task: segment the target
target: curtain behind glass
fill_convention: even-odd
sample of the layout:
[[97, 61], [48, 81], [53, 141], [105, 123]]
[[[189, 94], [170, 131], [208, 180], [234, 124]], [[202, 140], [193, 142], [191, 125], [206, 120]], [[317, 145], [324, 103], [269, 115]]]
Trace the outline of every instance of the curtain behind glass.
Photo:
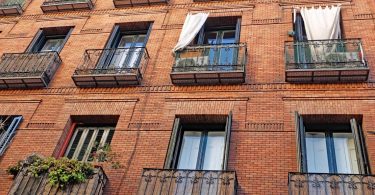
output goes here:
[[204, 170], [222, 170], [225, 142], [225, 132], [209, 132], [208, 134], [205, 152], [203, 167]]
[[180, 154], [178, 162], [177, 169], [196, 169], [198, 159], [199, 149], [202, 133], [200, 132], [189, 131], [185, 131], [184, 134], [181, 147]]
[[327, 152], [327, 148], [325, 136], [325, 133], [306, 133], [306, 146], [307, 162], [308, 172], [315, 173], [329, 173], [329, 168]]

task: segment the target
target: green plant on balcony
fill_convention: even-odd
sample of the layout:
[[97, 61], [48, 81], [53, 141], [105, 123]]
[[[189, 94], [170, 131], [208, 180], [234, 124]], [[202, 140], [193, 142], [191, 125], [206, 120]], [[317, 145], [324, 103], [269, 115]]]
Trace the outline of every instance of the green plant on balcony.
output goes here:
[[123, 167], [121, 163], [119, 161], [120, 155], [117, 153], [112, 151], [111, 146], [107, 143], [102, 146], [99, 146], [99, 143], [96, 143], [95, 149], [90, 155], [89, 160], [94, 162], [101, 163], [101, 162], [105, 163], [109, 163], [113, 169], [118, 169]]
[[48, 181], [50, 185], [55, 186], [59, 186], [60, 188], [64, 188], [68, 185], [80, 183], [84, 182], [88, 178], [94, 174], [94, 167], [89, 163], [80, 162], [76, 160], [72, 160], [67, 158], [62, 158], [56, 159], [52, 157], [42, 158], [36, 155], [32, 155], [24, 161], [19, 161], [16, 165], [12, 165], [8, 167], [7, 171], [9, 174], [16, 175], [23, 169], [25, 169], [25, 173], [32, 175], [34, 177], [39, 177], [45, 174], [47, 174]]

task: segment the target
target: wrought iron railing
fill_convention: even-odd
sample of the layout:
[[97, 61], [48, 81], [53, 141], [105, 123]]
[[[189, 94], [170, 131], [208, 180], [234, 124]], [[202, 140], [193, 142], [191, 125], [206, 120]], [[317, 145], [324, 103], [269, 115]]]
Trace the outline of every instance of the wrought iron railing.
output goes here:
[[199, 195], [203, 194], [216, 195], [236, 195], [237, 182], [236, 175], [234, 171], [222, 171], [188, 170], [166, 169], [151, 169], [147, 168], [142, 170], [143, 172], [138, 191], [138, 195], [166, 194], [191, 195]]
[[57, 52], [40, 52], [38, 53], [5, 53], [2, 57], [0, 63], [0, 78], [25, 77], [29, 77], [40, 76], [45, 74], [50, 80], [55, 72], [55, 71], [60, 64], [61, 60]]
[[171, 72], [195, 72], [208, 71], [217, 72], [244, 71], [245, 69], [247, 54], [247, 49], [246, 44], [242, 43], [236, 44], [229, 44], [209, 45], [205, 45], [189, 46], [182, 50], [176, 52], [175, 61]]
[[48, 175], [44, 174], [38, 177], [34, 177], [29, 173], [27, 173], [27, 168], [23, 168], [19, 174], [16, 177], [10, 190], [8, 194], [11, 195], [15, 194], [19, 195], [40, 194], [48, 194], [75, 195], [92, 194], [99, 195], [104, 194], [104, 188], [108, 180], [106, 175], [101, 167], [97, 167], [95, 170], [95, 174], [91, 176], [85, 182], [76, 184], [70, 185], [63, 189], [58, 186], [53, 186], [49, 184], [48, 179]]
[[316, 173], [289, 173], [289, 179], [288, 183], [289, 187], [289, 195], [308, 195], [306, 194], [315, 195], [345, 195], [364, 194], [369, 195], [375, 194], [375, 175], [346, 174], [338, 174]]
[[362, 44], [360, 39], [339, 39], [337, 40], [317, 40], [309, 41], [287, 42], [285, 44], [285, 54], [286, 68], [287, 70], [294, 69], [343, 69], [348, 68], [352, 69], [361, 68], [366, 68], [367, 66], [365, 55], [363, 51]]
[[146, 47], [135, 47], [133, 48], [126, 48], [104, 49], [90, 49], [85, 51], [82, 63], [78, 67], [75, 71], [74, 75], [89, 75], [112, 74], [143, 74], [148, 63], [149, 57]]

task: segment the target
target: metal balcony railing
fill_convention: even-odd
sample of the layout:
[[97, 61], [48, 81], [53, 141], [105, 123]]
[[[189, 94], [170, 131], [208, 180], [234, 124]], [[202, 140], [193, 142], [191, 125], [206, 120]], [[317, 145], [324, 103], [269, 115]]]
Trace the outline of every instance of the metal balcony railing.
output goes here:
[[7, 15], [21, 15], [23, 12], [23, 7], [25, 4], [25, 0], [6, 0], [1, 3], [0, 4], [0, 15], [6, 16]]
[[149, 59], [148, 53], [146, 47], [134, 47], [132, 48], [101, 49], [94, 49], [86, 50], [82, 62], [75, 71], [72, 77], [77, 86], [82, 87], [108, 87], [130, 85], [139, 85], [143, 75]]
[[168, 4], [168, 0], [113, 0], [113, 2], [116, 8], [121, 7], [131, 7], [141, 5], [151, 5], [156, 4], [154, 5], [163, 4]]
[[60, 188], [57, 186], [53, 186], [48, 183], [48, 175], [46, 174], [36, 177], [32, 176], [31, 174], [26, 172], [27, 168], [23, 168], [14, 180], [13, 184], [8, 194], [11, 195], [18, 194], [16, 195], [45, 194], [76, 195], [80, 195], [91, 194], [100, 195], [104, 194], [104, 188], [108, 180], [106, 175], [101, 167], [95, 167], [95, 174], [88, 178], [85, 182], [68, 186], [64, 189]]
[[243, 43], [236, 44], [205, 45], [189, 46], [181, 51], [177, 51], [174, 64], [172, 69], [171, 76], [172, 82], [175, 84], [217, 84], [219, 83], [223, 84], [242, 83], [245, 81], [245, 69], [247, 58], [247, 46]]
[[203, 194], [216, 195], [236, 195], [237, 185], [236, 173], [233, 171], [222, 171], [188, 170], [166, 169], [151, 169], [147, 168], [142, 170], [143, 172], [138, 191], [138, 195], [167, 194], [190, 195], [199, 195]]
[[365, 195], [375, 194], [375, 175], [346, 174], [338, 174], [316, 173], [289, 173], [289, 179], [288, 183], [289, 187], [289, 195], [332, 195], [367, 194]]
[[41, 52], [39, 53], [5, 53], [2, 57], [0, 63], [0, 88], [27, 88], [44, 87], [48, 86], [48, 85], [60, 64], [61, 64], [61, 60], [57, 52]]
[[41, 8], [43, 11], [44, 12], [54, 12], [72, 10], [80, 10], [87, 9], [89, 10], [93, 8], [93, 4], [91, 0], [45, 0], [41, 6]]
[[367, 62], [363, 51], [362, 44], [360, 39], [341, 39], [337, 40], [315, 40], [311, 41], [289, 42], [285, 43], [286, 78], [287, 82], [329, 82], [363, 81], [367, 80], [369, 70], [367, 66]]

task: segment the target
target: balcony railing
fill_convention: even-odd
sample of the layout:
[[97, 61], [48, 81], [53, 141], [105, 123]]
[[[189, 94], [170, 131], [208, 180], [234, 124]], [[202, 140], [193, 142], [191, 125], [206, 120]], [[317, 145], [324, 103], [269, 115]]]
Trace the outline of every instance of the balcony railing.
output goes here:
[[233, 84], [245, 82], [245, 69], [247, 57], [247, 49], [246, 44], [242, 43], [237, 44], [206, 45], [190, 46], [178, 52], [177, 50], [174, 64], [170, 75], [173, 84], [193, 85], [194, 84]]
[[91, 194], [100, 195], [104, 194], [104, 188], [108, 180], [108, 179], [101, 167], [95, 168], [95, 174], [88, 178], [85, 182], [68, 186], [64, 189], [62, 189], [57, 186], [53, 186], [48, 183], [48, 178], [47, 174], [42, 175], [38, 177], [34, 177], [26, 172], [27, 168], [25, 168], [19, 173], [15, 179], [11, 188], [8, 194], [26, 195], [35, 194], [47, 194], [74, 195], [78, 195]]
[[147, 168], [143, 170], [143, 172], [138, 191], [138, 195], [168, 194], [189, 195], [199, 195], [203, 194], [212, 195], [235, 195], [237, 188], [237, 182], [236, 175], [234, 171], [215, 171], [193, 170], [151, 169]]
[[3, 54], [0, 63], [0, 88], [31, 88], [46, 87], [50, 82], [57, 69], [61, 63], [61, 60], [57, 52], [42, 52], [38, 53], [7, 53]]
[[0, 4], [0, 15], [4, 16], [11, 15], [21, 15], [23, 12], [23, 7], [25, 3], [25, 0], [6, 0], [1, 3]]
[[289, 195], [346, 195], [353, 194], [369, 195], [375, 194], [375, 175], [344, 174], [337, 174], [315, 173], [289, 173]]
[[129, 7], [141, 5], [151, 5], [156, 4], [154, 5], [163, 4], [168, 4], [168, 0], [113, 0], [113, 2], [116, 8], [121, 7]]
[[86, 50], [83, 59], [83, 61], [77, 69], [76, 69], [72, 78], [77, 86], [82, 87], [108, 87], [132, 85], [139, 85], [140, 83], [149, 59], [148, 53], [146, 47], [136, 47], [132, 48], [103, 49], [94, 49]]
[[360, 39], [342, 39], [338, 40], [320, 40], [312, 41], [290, 42], [285, 43], [286, 76], [286, 82], [309, 83], [340, 82], [362, 82], [368, 79], [369, 70]]
[[90, 10], [93, 8], [93, 4], [91, 0], [45, 0], [41, 6], [41, 10], [42, 8], [43, 12], [55, 12], [71, 10], [83, 10], [85, 9]]

